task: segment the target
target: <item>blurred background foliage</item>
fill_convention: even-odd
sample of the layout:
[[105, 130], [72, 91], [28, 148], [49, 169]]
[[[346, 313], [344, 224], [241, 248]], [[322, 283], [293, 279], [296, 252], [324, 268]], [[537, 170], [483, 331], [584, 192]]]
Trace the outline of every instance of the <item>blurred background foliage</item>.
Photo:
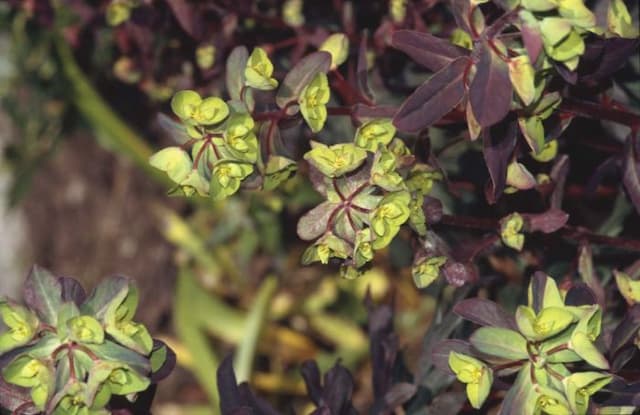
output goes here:
[[[0, 98], [14, 136], [4, 147], [3, 167], [9, 167], [12, 179], [6, 202], [25, 212], [29, 231], [24, 262], [34, 261], [60, 274], [71, 274], [92, 284], [104, 274], [125, 273], [138, 280], [141, 291], [141, 319], [177, 352], [179, 369], [159, 388], [157, 414], [211, 414], [210, 403], [218, 400], [214, 372], [224, 357], [234, 349], [236, 374], [280, 407], [294, 407], [297, 413], [310, 411], [298, 366], [307, 359], [316, 359], [323, 373], [339, 359], [354, 373], [356, 385], [355, 405], [363, 407], [372, 397], [365, 295], [368, 290], [375, 301], [394, 299], [397, 336], [407, 362], [423, 362], [430, 342], [422, 342], [428, 327], [438, 327], [443, 338], [455, 329], [448, 311], [456, 294], [441, 281], [426, 290], [416, 290], [409, 271], [413, 252], [406, 239], [398, 238], [365, 276], [352, 281], [338, 279], [337, 268], [322, 266], [300, 267], [300, 257], [306, 245], [295, 236], [296, 219], [320, 200], [301, 173], [275, 192], [244, 192], [214, 205], [166, 198], [166, 179], [148, 166], [148, 155], [171, 142], [171, 136], [157, 124], [157, 113], [168, 113], [168, 101], [176, 90], [196, 87], [212, 95], [221, 94], [226, 54], [237, 44], [263, 44], [275, 50], [292, 47], [292, 52], [277, 62], [277, 69], [319, 44], [330, 28], [352, 34], [368, 28], [373, 37], [371, 83], [380, 101], [396, 106], [426, 75], [388, 48], [386, 38], [394, 23], [386, 1], [304, 1], [305, 28], [287, 19], [284, 7], [297, 2], [237, 0], [233, 2], [137, 1], [128, 20], [115, 26], [104, 20], [113, 2], [74, 0], [19, 0], [0, 3]], [[565, 152], [582, 151], [568, 180], [565, 208], [604, 235], [640, 237], [640, 222], [626, 198], [618, 193], [615, 177], [607, 175], [606, 153], [594, 139], [598, 134], [613, 137], [611, 147], [618, 148], [626, 132], [614, 126], [578, 119], [566, 133], [580, 138], [565, 143]], [[523, 299], [527, 276], [544, 261], [546, 271], [556, 276], [576, 274], [576, 244], [570, 241], [545, 247], [541, 238], [539, 248], [519, 255], [500, 247], [478, 263], [483, 277], [478, 295], [496, 298], [511, 311]], [[449, 183], [433, 190], [446, 211], [482, 215], [505, 206], [487, 207], [482, 192], [481, 156], [477, 143], [468, 142], [449, 148], [447, 144], [461, 136], [463, 127], [432, 128], [429, 146], [440, 149], [442, 168], [450, 174]], [[449, 37], [455, 25], [445, 5], [437, 1], [416, 1], [412, 10], [430, 32]], [[617, 77], [613, 94], [636, 110], [640, 105], [639, 61], [636, 56]], [[596, 250], [598, 272], [608, 278], [611, 268], [630, 264], [634, 255], [614, 250]], [[604, 182], [585, 204], [585, 177], [601, 170]], [[322, 135], [329, 140], [349, 133], [349, 124], [333, 123]], [[463, 246], [467, 232], [451, 231], [447, 237]], [[513, 194], [510, 203], [526, 205], [528, 199]]]

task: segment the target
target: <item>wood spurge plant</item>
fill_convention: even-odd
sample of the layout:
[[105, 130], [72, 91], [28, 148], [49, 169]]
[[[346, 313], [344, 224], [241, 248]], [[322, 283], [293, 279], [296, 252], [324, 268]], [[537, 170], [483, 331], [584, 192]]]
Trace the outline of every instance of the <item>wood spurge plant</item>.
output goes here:
[[[25, 141], [10, 148], [16, 171], [31, 171], [78, 111], [96, 132], [105, 148], [129, 157], [146, 174], [179, 200], [165, 208], [155, 201], [141, 213], [160, 220], [159, 232], [177, 251], [168, 268], [178, 273], [169, 343], [178, 351], [178, 363], [198, 379], [197, 396], [223, 415], [297, 413], [352, 415], [367, 408], [370, 414], [452, 414], [547, 415], [632, 414], [640, 408], [640, 82], [638, 4], [621, 0], [234, 0], [38, 0], [12, 1], [0, 14], [12, 23], [12, 36], [27, 45], [16, 52], [16, 87], [7, 89], [8, 113], [25, 126]], [[25, 285], [25, 306], [6, 299], [0, 305], [6, 330], [0, 334], [0, 405], [17, 414], [148, 414], [155, 384], [170, 372], [175, 359], [170, 349], [134, 320], [139, 292], [126, 278], [106, 279], [88, 296], [77, 282], [34, 268]], [[18, 85], [39, 84], [39, 97], [72, 104], [55, 106], [45, 99], [26, 100]], [[185, 413], [210, 413], [210, 406], [185, 409]], [[151, 137], [142, 139], [128, 123]]]
[[[146, 328], [133, 320], [138, 303], [138, 292], [134, 285], [122, 276], [106, 279], [88, 295], [77, 281], [71, 278], [54, 276], [44, 269], [34, 266], [26, 281], [23, 294], [25, 306], [6, 298], [0, 301], [0, 314], [7, 329], [0, 336], [0, 405], [16, 414], [108, 414], [116, 410], [131, 414], [145, 413], [149, 409], [135, 404], [139, 394], [152, 392], [153, 385], [169, 374], [175, 362], [174, 354], [163, 342], [153, 339]], [[117, 396], [126, 397], [125, 404], [114, 402]]]

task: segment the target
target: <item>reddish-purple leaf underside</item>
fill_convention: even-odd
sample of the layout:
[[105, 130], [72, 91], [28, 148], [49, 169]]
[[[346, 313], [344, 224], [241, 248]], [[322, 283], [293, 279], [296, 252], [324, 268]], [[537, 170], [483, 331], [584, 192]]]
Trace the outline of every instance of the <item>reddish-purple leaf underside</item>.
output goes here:
[[639, 163], [637, 151], [637, 138], [630, 135], [627, 139], [625, 147], [625, 151], [623, 167], [623, 182], [629, 196], [637, 212], [640, 213], [640, 173], [638, 169], [638, 163]]
[[435, 74], [418, 88], [402, 105], [395, 116], [393, 122], [398, 130], [408, 132], [416, 132], [431, 125], [439, 120], [459, 104], [465, 95], [464, 80], [465, 72], [470, 62], [469, 58], [463, 57], [455, 60]]
[[513, 94], [512, 85], [509, 76], [509, 72], [508, 65], [485, 43], [481, 43], [477, 46], [479, 49], [479, 59], [476, 65], [476, 74], [470, 85], [469, 92], [469, 98], [473, 112], [478, 122], [481, 126], [486, 128], [499, 122], [506, 116], [510, 109]]
[[483, 326], [492, 326], [517, 330], [515, 319], [504, 311], [499, 305], [489, 300], [478, 298], [465, 299], [454, 306], [453, 311], [460, 316], [468, 320]]
[[407, 30], [400, 30], [393, 33], [391, 41], [392, 46], [410, 56], [414, 61], [432, 71], [437, 72], [458, 58], [469, 55], [467, 50], [454, 45], [446, 39], [439, 38], [427, 33]]
[[562, 228], [567, 222], [569, 215], [560, 209], [552, 208], [545, 212], [538, 214], [525, 214], [523, 215], [530, 231], [535, 232], [537, 231], [545, 233], [552, 233]]
[[484, 157], [490, 176], [490, 182], [487, 188], [486, 195], [487, 199], [490, 204], [494, 204], [502, 194], [504, 190], [506, 182], [506, 175], [509, 162], [517, 141], [517, 122], [511, 119], [507, 119], [497, 125], [483, 130], [483, 151]]

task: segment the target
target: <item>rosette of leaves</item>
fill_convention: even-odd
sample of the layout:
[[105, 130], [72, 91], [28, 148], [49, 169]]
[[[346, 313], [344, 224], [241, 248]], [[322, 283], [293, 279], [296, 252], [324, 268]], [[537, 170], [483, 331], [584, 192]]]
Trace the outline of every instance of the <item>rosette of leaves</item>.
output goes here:
[[34, 267], [26, 281], [24, 289], [24, 306], [9, 300], [0, 301], [0, 312], [7, 329], [0, 336], [1, 353], [0, 406], [15, 413], [26, 414], [109, 414], [114, 397], [123, 396], [129, 403], [125, 413], [145, 413], [149, 409], [137, 404], [138, 395], [153, 393], [152, 384], [158, 382], [170, 372], [175, 361], [173, 354], [163, 342], [152, 339], [146, 328], [133, 320], [138, 303], [137, 291], [130, 281], [122, 277], [106, 279], [89, 296], [75, 279], [57, 278], [44, 269]]
[[440, 347], [447, 359], [447, 370], [455, 374], [458, 380], [467, 385], [467, 397], [474, 408], [480, 408], [488, 397], [495, 379], [515, 376], [515, 381], [509, 388], [502, 405], [500, 414], [568, 414], [585, 415], [595, 408], [591, 397], [615, 379], [609, 371], [609, 363], [599, 348], [602, 324], [602, 308], [596, 303], [569, 304], [553, 279], [541, 273], [536, 273], [528, 289], [528, 304], [519, 306], [513, 318], [496, 304], [487, 300], [469, 299], [459, 303], [453, 308], [457, 314], [482, 326], [473, 332], [468, 342], [453, 340], [443, 342]]
[[[258, 145], [253, 118], [245, 112], [232, 111], [227, 103], [216, 97], [202, 99], [198, 93], [188, 90], [177, 93], [172, 100], [172, 109], [180, 119], [189, 138], [182, 146], [167, 147], [153, 155], [150, 160], [151, 165], [167, 173], [168, 177], [178, 185], [171, 193], [189, 196], [195, 195], [208, 196], [215, 200], [219, 200], [237, 192], [243, 180], [253, 173], [255, 164], [258, 158]], [[191, 145], [191, 155], [185, 149], [186, 145]]]
[[310, 177], [316, 189], [327, 199], [303, 216], [298, 223], [298, 234], [302, 239], [314, 242], [303, 254], [303, 263], [321, 262], [326, 265], [333, 257], [342, 263], [341, 273], [345, 277], [356, 277], [360, 269], [374, 258], [374, 251], [387, 247], [403, 225], [409, 223], [419, 235], [423, 235], [426, 230], [422, 201], [431, 189], [433, 181], [440, 177], [436, 171], [428, 166], [415, 161], [400, 139], [394, 138], [395, 130], [389, 119], [371, 119], [358, 128], [353, 143], [342, 143], [329, 146], [312, 141], [312, 149], [303, 156], [309, 162], [311, 170]]
[[[264, 190], [272, 190], [289, 178], [298, 165], [281, 151], [279, 122], [301, 117], [305, 120], [312, 132], [321, 131], [327, 119], [327, 104], [330, 94], [326, 72], [330, 69], [332, 53], [320, 51], [307, 56], [288, 72], [281, 85], [273, 76], [274, 67], [264, 49], [255, 48], [251, 54], [243, 47], [238, 47], [232, 51], [227, 60], [226, 86], [231, 100], [225, 101], [217, 97], [202, 98], [196, 91], [187, 90], [178, 92], [171, 101], [171, 108], [180, 121], [180, 125], [165, 117], [160, 117], [164, 126], [169, 128], [181, 145], [166, 148], [153, 155], [150, 160], [151, 165], [167, 173], [168, 177], [178, 185], [169, 193], [187, 196], [205, 196], [215, 200], [224, 199], [238, 191], [251, 178], [251, 187], [261, 186]], [[256, 102], [252, 90], [271, 90], [278, 88], [277, 93], [259, 104], [267, 111], [259, 112], [255, 110]], [[273, 106], [279, 106], [279, 111], [269, 111]]]

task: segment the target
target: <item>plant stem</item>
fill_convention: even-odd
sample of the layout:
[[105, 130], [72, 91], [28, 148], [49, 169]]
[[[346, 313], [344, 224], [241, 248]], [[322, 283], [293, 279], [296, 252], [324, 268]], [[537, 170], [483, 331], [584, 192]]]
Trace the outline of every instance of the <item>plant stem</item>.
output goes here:
[[[604, 245], [630, 251], [640, 252], [640, 240], [621, 237], [613, 237], [597, 234], [583, 228], [566, 225], [555, 233], [567, 240], [584, 240], [597, 245]], [[478, 218], [469, 216], [453, 215], [443, 215], [439, 224], [455, 227], [478, 230], [482, 231], [495, 232], [497, 231], [499, 224], [498, 220], [489, 218]]]

